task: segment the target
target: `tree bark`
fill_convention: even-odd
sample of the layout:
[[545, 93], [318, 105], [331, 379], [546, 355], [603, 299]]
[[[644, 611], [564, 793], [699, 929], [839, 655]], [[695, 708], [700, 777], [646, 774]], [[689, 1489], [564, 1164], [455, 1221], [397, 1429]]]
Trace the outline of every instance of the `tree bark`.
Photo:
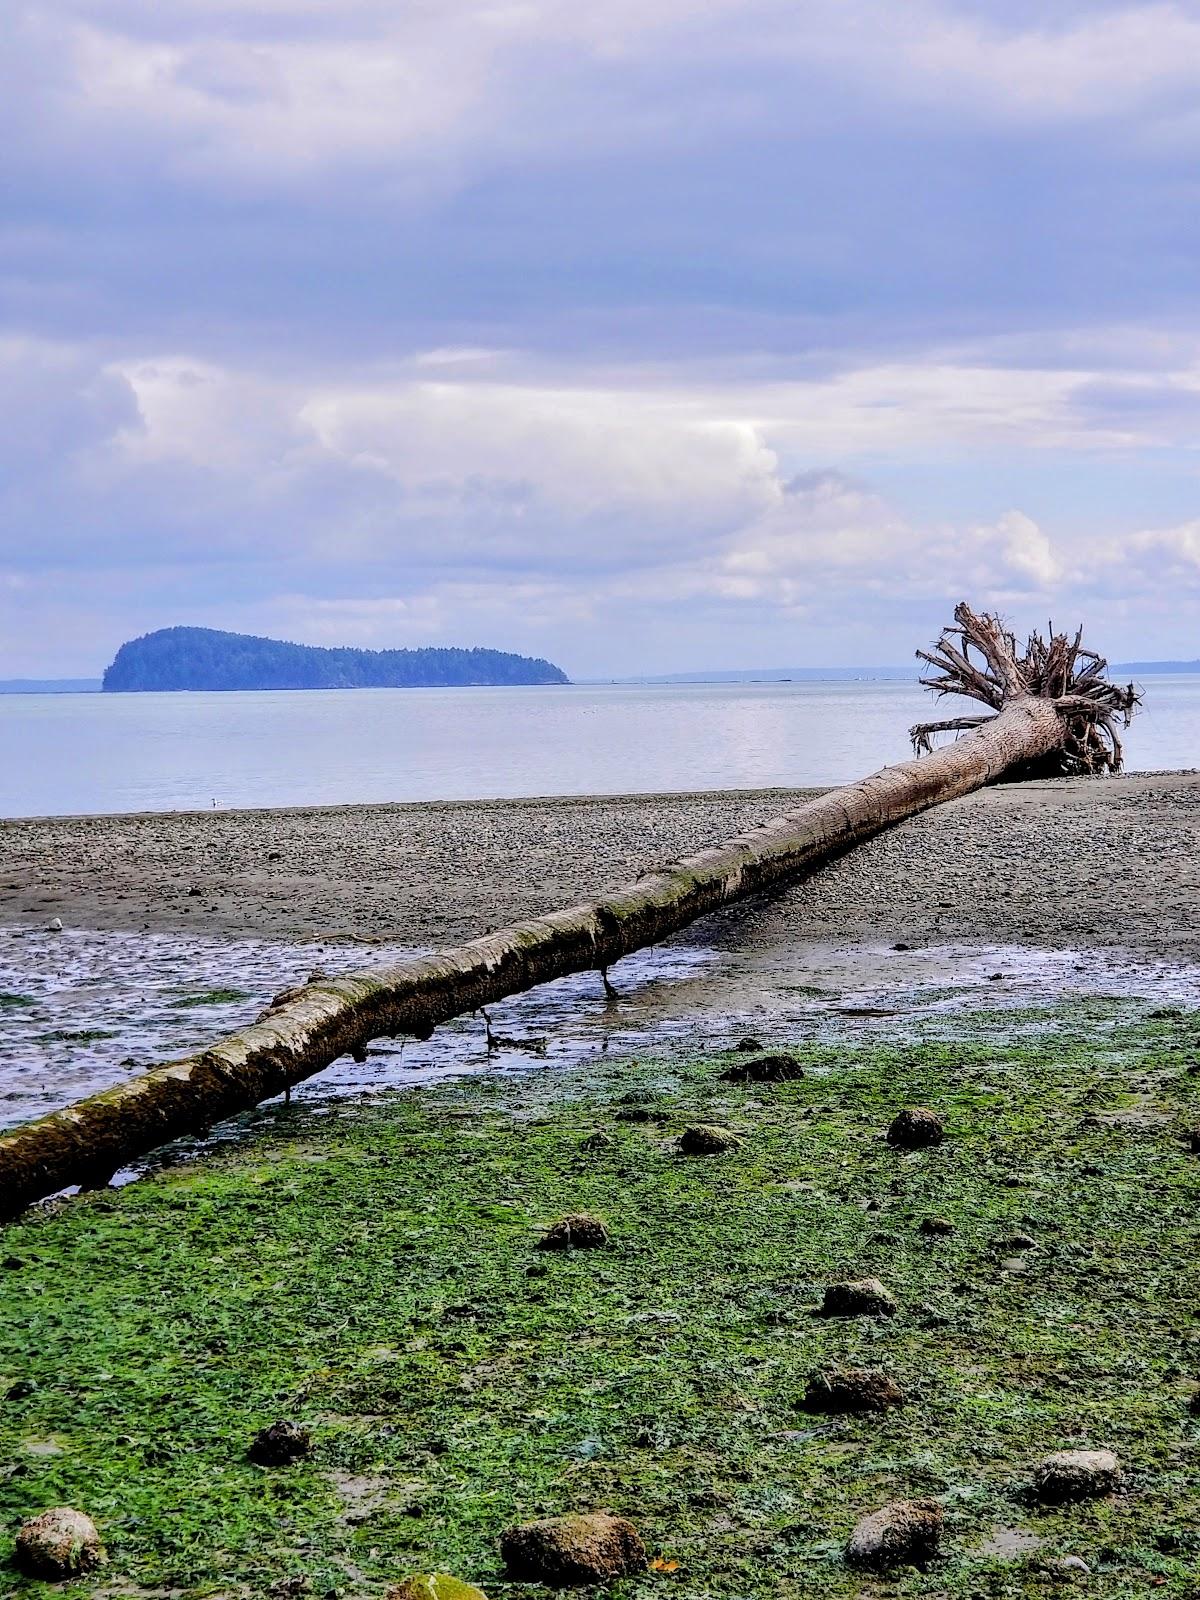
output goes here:
[[[175, 1138], [196, 1134], [322, 1070], [343, 1054], [361, 1055], [370, 1039], [401, 1034], [427, 1038], [438, 1024], [551, 980], [585, 970], [605, 970], [633, 951], [658, 942], [721, 906], [789, 882], [903, 819], [1035, 765], [1061, 758], [1079, 714], [1039, 695], [1011, 694], [1012, 678], [1007, 672], [997, 714], [956, 742], [813, 799], [788, 814], [696, 855], [669, 864], [596, 901], [514, 924], [457, 948], [385, 968], [312, 983], [279, 997], [252, 1026], [191, 1056], [156, 1069], [0, 1136], [0, 1216], [12, 1216], [28, 1204], [72, 1185], [104, 1184], [122, 1167]], [[928, 729], [913, 732], [928, 743]]]

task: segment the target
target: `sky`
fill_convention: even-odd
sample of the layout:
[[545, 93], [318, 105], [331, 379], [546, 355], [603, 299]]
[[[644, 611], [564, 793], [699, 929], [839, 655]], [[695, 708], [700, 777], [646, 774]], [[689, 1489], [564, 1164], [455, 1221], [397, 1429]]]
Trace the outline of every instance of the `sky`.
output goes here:
[[1018, 627], [1084, 621], [1090, 642], [1114, 659], [1200, 656], [1200, 4], [1047, 0], [499, 0], [75, 0], [10, 3], [0, 67], [0, 677], [97, 674], [126, 637], [184, 622], [332, 645], [480, 644], [548, 656], [576, 677], [775, 665], [898, 664], [935, 636], [957, 599], [1002, 610]]

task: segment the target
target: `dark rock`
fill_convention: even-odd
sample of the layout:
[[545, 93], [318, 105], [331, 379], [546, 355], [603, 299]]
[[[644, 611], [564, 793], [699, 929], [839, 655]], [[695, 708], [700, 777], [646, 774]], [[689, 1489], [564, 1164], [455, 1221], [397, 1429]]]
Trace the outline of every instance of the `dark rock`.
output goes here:
[[754, 1053], [762, 1051], [763, 1047], [761, 1042], [752, 1036], [748, 1036], [741, 1039], [735, 1047], [738, 1052], [745, 1053]]
[[833, 1282], [825, 1287], [821, 1310], [825, 1316], [892, 1316], [898, 1309], [895, 1299], [877, 1278]]
[[696, 1124], [685, 1129], [678, 1142], [678, 1148], [683, 1154], [700, 1155], [724, 1154], [738, 1147], [741, 1141], [730, 1129], [708, 1124]]
[[882, 1569], [909, 1564], [921, 1566], [936, 1554], [943, 1533], [944, 1519], [941, 1507], [932, 1500], [898, 1500], [860, 1519], [854, 1529], [845, 1550], [846, 1561], [854, 1566]]
[[1200, 1388], [1198, 1388], [1193, 1393], [1189, 1401], [1189, 1412], [1194, 1415], [1200, 1415]]
[[500, 1549], [510, 1580], [540, 1582], [555, 1587], [605, 1583], [647, 1570], [646, 1550], [632, 1523], [604, 1512], [545, 1519], [509, 1529], [501, 1536]]
[[734, 1063], [723, 1075], [726, 1081], [744, 1083], [748, 1082], [761, 1083], [793, 1081], [804, 1077], [804, 1069], [794, 1055], [780, 1052], [772, 1052], [752, 1057], [743, 1062]]
[[1039, 1500], [1047, 1504], [1062, 1504], [1101, 1497], [1114, 1492], [1121, 1487], [1122, 1475], [1118, 1458], [1111, 1450], [1072, 1450], [1057, 1452], [1047, 1458], [1034, 1469], [1034, 1491]]
[[854, 1414], [879, 1413], [905, 1404], [905, 1393], [895, 1381], [882, 1372], [865, 1369], [832, 1369], [817, 1373], [808, 1380], [804, 1401], [805, 1409], [826, 1414]]
[[272, 1467], [283, 1466], [310, 1455], [312, 1450], [312, 1440], [308, 1429], [287, 1420], [280, 1420], [261, 1430], [252, 1441], [249, 1451], [249, 1459], [259, 1465]]
[[605, 1224], [598, 1218], [585, 1213], [567, 1215], [560, 1219], [549, 1228], [539, 1241], [538, 1248], [545, 1250], [563, 1250], [600, 1248], [608, 1245], [609, 1237]]
[[22, 1523], [15, 1540], [14, 1560], [19, 1570], [28, 1576], [53, 1581], [59, 1581], [93, 1571], [105, 1561], [105, 1555], [96, 1526], [88, 1516], [70, 1507], [56, 1507]]
[[955, 1225], [947, 1219], [942, 1217], [927, 1217], [919, 1224], [919, 1230], [922, 1235], [929, 1237], [947, 1237], [955, 1232]]
[[887, 1132], [887, 1142], [894, 1147], [911, 1150], [939, 1145], [945, 1136], [942, 1120], [930, 1109], [923, 1107], [912, 1107], [901, 1110], [892, 1121]]
[[1200, 1124], [1188, 1130], [1185, 1136], [1185, 1142], [1190, 1153], [1195, 1154], [1200, 1154]]
[[1004, 1243], [1004, 1248], [1014, 1250], [1027, 1250], [1036, 1248], [1036, 1241], [1030, 1234], [1018, 1232], [1012, 1235]]

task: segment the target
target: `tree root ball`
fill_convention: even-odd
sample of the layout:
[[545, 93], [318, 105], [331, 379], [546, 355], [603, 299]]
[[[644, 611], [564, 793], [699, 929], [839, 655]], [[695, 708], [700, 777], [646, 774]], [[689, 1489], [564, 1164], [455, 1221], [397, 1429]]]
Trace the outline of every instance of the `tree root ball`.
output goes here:
[[853, 1566], [882, 1569], [908, 1564], [921, 1566], [936, 1554], [943, 1533], [944, 1519], [941, 1507], [932, 1500], [901, 1500], [890, 1503], [861, 1519], [854, 1528], [845, 1550], [846, 1561]]
[[260, 1466], [276, 1467], [290, 1464], [311, 1454], [312, 1446], [311, 1435], [307, 1429], [288, 1420], [280, 1420], [262, 1429], [255, 1437], [250, 1446], [249, 1459]]
[[456, 1578], [443, 1574], [413, 1574], [406, 1577], [387, 1591], [386, 1600], [487, 1600], [482, 1591]]
[[1100, 1498], [1121, 1488], [1122, 1474], [1118, 1457], [1110, 1450], [1070, 1450], [1053, 1453], [1034, 1469], [1034, 1493], [1043, 1504], [1059, 1505], [1077, 1501]]
[[634, 1527], [626, 1520], [603, 1512], [546, 1519], [509, 1529], [501, 1536], [500, 1548], [510, 1580], [540, 1582], [555, 1587], [604, 1583], [647, 1570], [646, 1550]]
[[609, 1236], [605, 1224], [597, 1217], [584, 1213], [567, 1215], [558, 1220], [547, 1230], [539, 1241], [538, 1248], [545, 1250], [564, 1250], [602, 1248], [609, 1244]]
[[696, 1124], [685, 1129], [677, 1144], [681, 1153], [692, 1155], [712, 1155], [726, 1153], [738, 1147], [741, 1142], [738, 1136], [730, 1130], [716, 1125]]
[[97, 1529], [88, 1516], [70, 1507], [56, 1507], [22, 1523], [16, 1537], [14, 1559], [19, 1570], [27, 1576], [53, 1581], [61, 1580], [94, 1571], [107, 1559]]
[[893, 1316], [898, 1309], [896, 1300], [877, 1278], [834, 1282], [826, 1286], [821, 1310], [825, 1316]]
[[726, 1081], [742, 1083], [770, 1083], [791, 1081], [803, 1078], [805, 1074], [802, 1065], [793, 1055], [785, 1053], [766, 1053], [735, 1063], [723, 1075]]
[[944, 1137], [944, 1126], [938, 1114], [925, 1107], [909, 1107], [901, 1110], [892, 1121], [886, 1135], [888, 1144], [896, 1148], [912, 1150], [930, 1147], [940, 1144]]
[[805, 1410], [831, 1415], [880, 1413], [905, 1404], [905, 1393], [895, 1381], [882, 1372], [866, 1369], [832, 1369], [814, 1374], [808, 1381], [804, 1401]]

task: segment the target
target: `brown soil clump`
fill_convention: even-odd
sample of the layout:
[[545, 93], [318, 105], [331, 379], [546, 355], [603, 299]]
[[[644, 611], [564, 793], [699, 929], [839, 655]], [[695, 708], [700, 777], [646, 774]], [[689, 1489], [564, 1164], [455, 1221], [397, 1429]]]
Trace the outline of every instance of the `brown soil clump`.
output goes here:
[[678, 1142], [678, 1148], [682, 1153], [692, 1155], [708, 1155], [723, 1154], [737, 1148], [741, 1142], [738, 1136], [730, 1130], [716, 1125], [696, 1124], [685, 1129]]
[[1118, 1457], [1109, 1450], [1070, 1450], [1053, 1453], [1034, 1469], [1034, 1492], [1041, 1502], [1055, 1505], [1103, 1497], [1120, 1489], [1122, 1474]]
[[605, 1583], [647, 1570], [646, 1550], [634, 1527], [626, 1520], [602, 1512], [545, 1519], [509, 1529], [501, 1536], [500, 1548], [510, 1580], [539, 1582], [555, 1587]]
[[564, 1250], [602, 1248], [609, 1244], [609, 1236], [605, 1224], [598, 1218], [585, 1213], [567, 1215], [554, 1223], [539, 1240], [538, 1248], [544, 1250]]
[[290, 1464], [311, 1454], [312, 1442], [309, 1430], [288, 1420], [281, 1420], [261, 1430], [252, 1441], [249, 1451], [250, 1460], [261, 1466], [276, 1467]]
[[902, 1109], [893, 1120], [887, 1131], [887, 1142], [894, 1147], [909, 1150], [926, 1148], [940, 1144], [944, 1137], [944, 1126], [938, 1114], [925, 1107], [912, 1107]]
[[96, 1526], [88, 1516], [70, 1507], [56, 1507], [24, 1522], [17, 1533], [13, 1558], [19, 1570], [28, 1576], [50, 1581], [59, 1581], [93, 1571], [107, 1559]]
[[735, 1063], [723, 1075], [726, 1081], [741, 1083], [771, 1083], [793, 1081], [804, 1077], [804, 1068], [793, 1055], [781, 1052], [773, 1052], [751, 1057], [744, 1061]]
[[927, 1237], [948, 1237], [956, 1231], [955, 1226], [950, 1220], [940, 1217], [929, 1217], [922, 1220], [919, 1226], [920, 1233]]
[[944, 1521], [942, 1509], [936, 1502], [928, 1500], [899, 1500], [891, 1503], [861, 1519], [854, 1528], [845, 1551], [847, 1561], [854, 1566], [884, 1569], [907, 1564], [922, 1565], [936, 1554], [942, 1536]]
[[824, 1370], [809, 1378], [803, 1403], [807, 1410], [831, 1415], [880, 1413], [905, 1404], [905, 1393], [895, 1381], [882, 1372], [866, 1369]]
[[821, 1311], [826, 1316], [891, 1316], [897, 1312], [897, 1301], [877, 1278], [834, 1282], [826, 1286]]

